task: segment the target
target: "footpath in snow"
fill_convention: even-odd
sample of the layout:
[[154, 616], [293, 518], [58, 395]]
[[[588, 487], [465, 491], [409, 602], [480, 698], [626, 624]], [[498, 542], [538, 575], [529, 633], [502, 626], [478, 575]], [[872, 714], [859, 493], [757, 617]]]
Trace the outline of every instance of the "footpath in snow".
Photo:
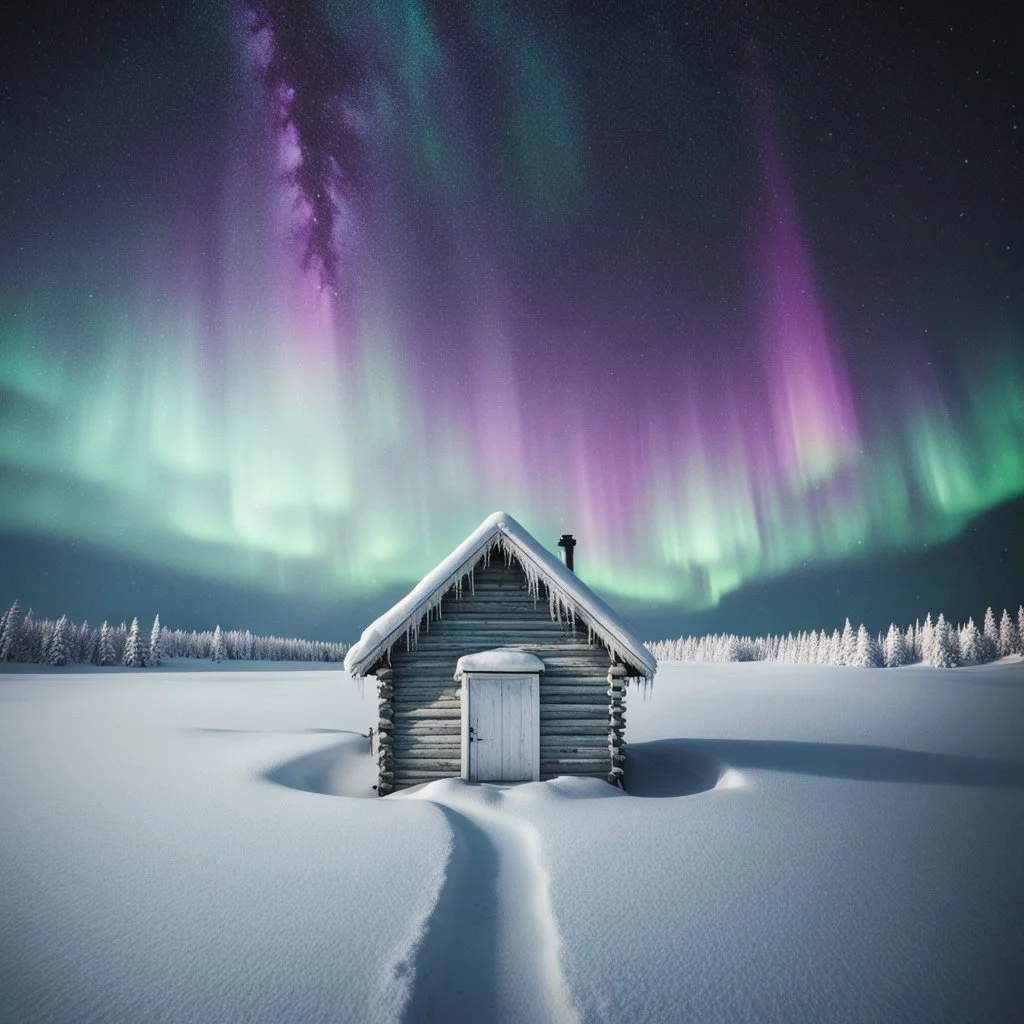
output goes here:
[[394, 800], [428, 800], [442, 810], [453, 837], [451, 853], [436, 905], [410, 953], [411, 965], [403, 957], [400, 968], [415, 970], [405, 1021], [544, 1021], [553, 1024], [571, 1024], [578, 1021], [561, 965], [561, 939], [552, 906], [539, 830], [510, 808], [509, 788], [496, 784], [471, 784], [454, 779], [435, 782], [395, 796]]

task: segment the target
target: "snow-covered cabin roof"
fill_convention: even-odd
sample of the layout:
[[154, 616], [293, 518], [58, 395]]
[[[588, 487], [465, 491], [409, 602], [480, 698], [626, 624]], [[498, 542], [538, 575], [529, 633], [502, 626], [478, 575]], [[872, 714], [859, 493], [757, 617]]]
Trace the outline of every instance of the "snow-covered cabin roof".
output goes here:
[[489, 517], [405, 597], [366, 628], [360, 639], [347, 653], [344, 664], [351, 676], [359, 677], [372, 670], [401, 638], [414, 647], [424, 618], [439, 608], [442, 598], [450, 591], [460, 592], [464, 581], [496, 545], [506, 558], [514, 559], [523, 569], [531, 592], [537, 596], [541, 582], [548, 591], [549, 608], [553, 619], [581, 620], [607, 647], [613, 659], [622, 661], [633, 674], [651, 680], [656, 672], [656, 661], [637, 636], [614, 611], [556, 557], [544, 548], [511, 515], [498, 511]]

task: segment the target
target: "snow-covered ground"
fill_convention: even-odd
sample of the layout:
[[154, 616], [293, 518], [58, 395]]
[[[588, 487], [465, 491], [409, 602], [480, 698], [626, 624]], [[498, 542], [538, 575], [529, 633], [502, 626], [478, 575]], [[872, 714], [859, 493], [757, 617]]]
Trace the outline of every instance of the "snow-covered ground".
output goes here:
[[503, 787], [444, 781], [381, 800], [367, 798], [373, 778], [365, 732], [375, 719], [375, 702], [336, 668], [0, 674], [0, 1019], [4, 1022], [501, 1021], [1017, 1021], [1024, 995], [1024, 667], [1019, 659], [951, 672], [915, 667], [883, 671], [766, 664], [662, 664], [652, 693], [629, 695], [630, 794], [598, 782], [568, 779]]

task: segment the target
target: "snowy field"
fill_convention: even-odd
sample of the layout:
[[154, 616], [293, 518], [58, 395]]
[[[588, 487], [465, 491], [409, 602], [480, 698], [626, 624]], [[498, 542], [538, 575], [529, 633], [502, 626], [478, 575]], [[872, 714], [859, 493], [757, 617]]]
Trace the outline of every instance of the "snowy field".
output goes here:
[[861, 669], [755, 664], [662, 663], [653, 692], [629, 697], [630, 794], [593, 781], [567, 779], [509, 787], [440, 782], [381, 800], [367, 799], [374, 776], [364, 732], [375, 720], [375, 702], [335, 667], [0, 674], [0, 1021], [7, 1022], [646, 1021], [1019, 1022], [1024, 990], [1024, 668], [1017, 658], [971, 669]]

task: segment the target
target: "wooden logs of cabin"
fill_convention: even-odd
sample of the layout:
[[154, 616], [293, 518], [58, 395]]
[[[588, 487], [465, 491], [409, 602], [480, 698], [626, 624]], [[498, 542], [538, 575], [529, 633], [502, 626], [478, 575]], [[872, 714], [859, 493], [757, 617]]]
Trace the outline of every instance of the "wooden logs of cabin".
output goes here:
[[608, 781], [621, 788], [625, 767], [625, 721], [624, 704], [627, 669], [622, 664], [613, 664], [609, 669], [607, 675], [609, 705], [608, 706], [609, 720], [608, 743], [610, 762]]
[[596, 637], [590, 638], [585, 624], [552, 620], [543, 584], [536, 600], [529, 594], [525, 574], [516, 562], [509, 566], [496, 551], [487, 567], [477, 564], [472, 587], [464, 583], [460, 598], [451, 590], [443, 599], [439, 612], [421, 625], [416, 645], [399, 640], [391, 653], [391, 721], [393, 786], [395, 790], [442, 777], [458, 777], [461, 773], [461, 690], [453, 675], [460, 656], [503, 646], [514, 646], [542, 658], [547, 669], [540, 675], [540, 770], [542, 780], [568, 774], [608, 779], [610, 768], [609, 740], [608, 651]]
[[393, 791], [394, 786], [393, 741], [393, 710], [392, 706], [393, 692], [392, 679], [394, 674], [390, 668], [379, 667], [376, 671], [379, 708], [378, 734], [377, 738], [378, 748], [378, 795], [383, 796]]

